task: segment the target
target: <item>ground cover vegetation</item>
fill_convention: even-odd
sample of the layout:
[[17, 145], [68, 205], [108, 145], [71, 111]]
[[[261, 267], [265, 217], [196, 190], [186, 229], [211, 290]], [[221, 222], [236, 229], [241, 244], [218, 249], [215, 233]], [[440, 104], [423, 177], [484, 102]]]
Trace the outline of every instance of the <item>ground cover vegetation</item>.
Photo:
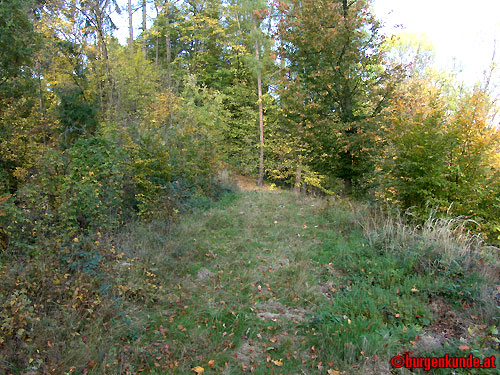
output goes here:
[[[456, 81], [452, 73], [432, 69], [432, 47], [416, 35], [385, 36], [367, 0], [248, 1], [244, 0], [134, 1], [96, 0], [0, 0], [0, 321], [0, 372], [9, 374], [238, 373], [391, 373], [389, 358], [394, 354], [491, 356], [498, 352], [500, 215], [500, 134], [495, 124], [494, 67], [471, 88]], [[139, 36], [130, 26], [127, 46], [113, 36], [116, 11], [143, 20]]]

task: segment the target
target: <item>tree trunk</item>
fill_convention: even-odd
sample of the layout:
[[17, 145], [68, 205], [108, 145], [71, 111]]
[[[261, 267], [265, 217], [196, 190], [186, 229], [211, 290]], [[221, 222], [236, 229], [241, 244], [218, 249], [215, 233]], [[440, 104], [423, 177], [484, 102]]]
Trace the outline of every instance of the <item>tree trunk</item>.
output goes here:
[[146, 0], [142, 0], [142, 25], [143, 45], [143, 53], [145, 57], [146, 55], [146, 37], [145, 33], [147, 28], [147, 22], [146, 24], [147, 18], [147, 11]]
[[263, 118], [263, 111], [262, 94], [262, 90], [261, 75], [262, 74], [258, 73], [258, 86], [259, 118], [260, 140], [260, 146], [259, 169], [259, 174], [258, 185], [261, 186], [263, 185], [264, 167], [264, 141]]
[[159, 38], [160, 37], [156, 36], [156, 40], [155, 53], [155, 65], [158, 66], [159, 54]]
[[294, 188], [294, 192], [296, 193], [300, 193], [301, 182], [302, 166], [302, 158], [303, 157], [299, 156], [298, 165], [297, 163], [295, 181]]
[[132, 4], [132, 0], [128, 0], [128, 7], [129, 27], [129, 46], [130, 52], [132, 55], [133, 51], [133, 17]]
[[167, 29], [166, 32], [166, 41], [165, 39], [166, 47], [166, 54], [167, 76], [167, 86], [169, 90], [172, 90], [172, 83], [171, 62], [172, 57], [171, 54], [171, 40], [169, 34], [170, 30], [169, 23], [169, 5], [170, 5], [167, 1], [166, 18]]
[[[258, 94], [259, 116], [260, 141], [260, 148], [259, 167], [258, 186], [263, 186], [264, 166], [264, 142], [263, 119], [263, 114], [262, 91], [262, 79], [260, 69], [260, 67], [257, 67], [257, 74]], [[258, 65], [260, 59], [259, 54], [259, 45], [257, 39], [255, 42], [255, 46], [256, 60]], [[257, 31], [257, 25], [254, 19], [254, 30]]]
[[[169, 2], [167, 2], [166, 5], [167, 6], [166, 11], [166, 21], [167, 27], [165, 40], [166, 52], [167, 79], [167, 89], [173, 93], [172, 77], [171, 62], [172, 58], [171, 47], [171, 40], [169, 35], [170, 31], [169, 24]], [[170, 108], [170, 114], [169, 118], [170, 122], [170, 126], [172, 126], [174, 118], [173, 103], [171, 103]]]
[[344, 191], [345, 195], [351, 195], [352, 193], [352, 178], [350, 177], [345, 177], [344, 180]]
[[[159, 39], [158, 30], [157, 29], [155, 34], [156, 34], [155, 53], [155, 63], [156, 67], [158, 67], [159, 59]], [[154, 1], [154, 5], [156, 12], [156, 18], [158, 19], [160, 13], [159, 11], [158, 4], [157, 0]]]
[[165, 40], [166, 48], [166, 55], [167, 75], [167, 85], [168, 89], [171, 89], [172, 85], [171, 68], [171, 41], [169, 36], [167, 35]]

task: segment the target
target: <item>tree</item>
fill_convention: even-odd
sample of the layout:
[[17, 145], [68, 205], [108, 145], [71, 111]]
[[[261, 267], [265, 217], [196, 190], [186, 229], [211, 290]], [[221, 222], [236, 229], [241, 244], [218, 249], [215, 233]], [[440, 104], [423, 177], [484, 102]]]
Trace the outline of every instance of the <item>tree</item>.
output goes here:
[[112, 78], [117, 95], [114, 103], [112, 116], [116, 122], [120, 122], [129, 124], [140, 119], [143, 114], [147, 109], [148, 104], [154, 100], [156, 93], [160, 91], [158, 73], [154, 66], [153, 62], [145, 58], [142, 50], [138, 49], [131, 55], [126, 49], [113, 41], [110, 45], [110, 62]]
[[142, 48], [144, 56], [146, 56], [147, 51], [146, 48], [146, 40], [145, 36], [147, 29], [147, 2], [146, 0], [142, 0], [142, 32], [144, 41], [143, 42], [143, 48]]
[[0, 194], [4, 192], [15, 192], [18, 186], [34, 163], [34, 157], [39, 152], [40, 140], [44, 135], [38, 128], [38, 117], [36, 113], [36, 101], [34, 71], [34, 57], [39, 45], [40, 40], [34, 29], [34, 4], [28, 1], [13, 0], [0, 2]]
[[166, 72], [166, 86], [169, 90], [173, 90], [173, 62], [177, 56], [184, 48], [184, 43], [181, 39], [182, 31], [180, 27], [176, 28], [172, 27], [174, 23], [180, 23], [182, 19], [179, 10], [173, 1], [156, 1], [154, 3], [157, 15], [146, 37], [146, 45], [154, 45], [154, 58], [157, 66], [160, 66], [160, 55], [163, 63], [162, 66]]
[[350, 194], [354, 184], [360, 184], [364, 175], [373, 169], [373, 158], [377, 128], [375, 120], [385, 106], [393, 88], [393, 72], [384, 66], [383, 38], [380, 34], [380, 25], [371, 12], [368, 0], [336, 0], [304, 1], [292, 0], [289, 5], [283, 5], [284, 16], [279, 26], [279, 37], [283, 46], [283, 57], [289, 79], [302, 87], [300, 103], [304, 118], [300, 125], [311, 136], [314, 152], [312, 163], [317, 171], [343, 179], [345, 193]]
[[30, 2], [14, 0], [12, 1], [2, 1], [0, 4], [0, 92], [1, 96], [7, 95], [12, 92], [17, 84], [14, 80], [19, 77], [24, 78], [29, 77], [29, 68], [26, 69], [31, 63], [37, 38], [33, 28], [33, 24], [29, 14], [31, 10]]
[[[243, 17], [242, 21], [244, 27], [251, 27], [250, 38], [253, 43], [255, 54], [255, 61], [252, 65], [256, 75], [258, 104], [259, 134], [259, 153], [258, 186], [263, 186], [264, 170], [264, 126], [262, 94], [262, 77], [264, 64], [261, 61], [261, 50], [265, 46], [263, 40], [264, 36], [261, 30], [261, 25], [268, 14], [267, 5], [266, 1], [242, 1], [240, 6]], [[240, 23], [239, 28], [243, 26]]]
[[132, 0], [128, 0], [128, 6], [127, 11], [128, 9], [129, 29], [129, 38], [128, 42], [129, 44], [130, 52], [133, 53], [133, 43], [134, 39], [133, 32], [133, 17]]
[[400, 86], [391, 102], [387, 136], [388, 146], [383, 164], [385, 172], [382, 183], [385, 189], [385, 197], [403, 209], [412, 208], [414, 213], [421, 219], [427, 218], [431, 209], [473, 218], [480, 226], [474, 229], [491, 236], [493, 242], [500, 231], [498, 224], [498, 215], [500, 208], [498, 176], [500, 171], [495, 164], [495, 159], [500, 143], [500, 134], [491, 124], [489, 120], [492, 102], [486, 93], [478, 87], [474, 89], [466, 89], [452, 97], [438, 77], [428, 74], [423, 76], [413, 77]]
[[[260, 145], [259, 170], [258, 181], [258, 186], [263, 186], [264, 166], [264, 129], [263, 114], [262, 91], [262, 74], [259, 66], [257, 69], [257, 76], [258, 98], [259, 123]], [[259, 43], [257, 39], [255, 41], [255, 51], [256, 61], [258, 65], [260, 62], [260, 58]], [[254, 31], [257, 32], [257, 11], [256, 13], [254, 23]]]
[[228, 43], [231, 49], [227, 51], [227, 57], [231, 65], [230, 70], [238, 76], [239, 81], [234, 83], [241, 85], [244, 79], [246, 89], [254, 89], [257, 97], [257, 107], [256, 116], [258, 127], [258, 184], [262, 186], [264, 177], [264, 112], [263, 97], [267, 88], [266, 77], [272, 69], [271, 59], [269, 58], [271, 45], [270, 37], [262, 30], [265, 26], [270, 24], [268, 6], [266, 1], [258, 1], [239, 0], [231, 2], [228, 8], [229, 22], [227, 26], [228, 34]]
[[448, 179], [448, 157], [453, 147], [453, 140], [447, 130], [449, 119], [444, 115], [448, 110], [447, 103], [439, 88], [431, 85], [425, 80], [419, 79], [409, 82], [393, 99], [391, 103], [391, 113], [388, 134], [390, 145], [389, 151], [385, 156], [384, 164], [387, 172], [383, 181], [389, 198], [405, 209], [411, 207], [418, 207], [419, 214], [424, 212], [427, 207], [448, 207], [451, 203], [448, 199], [447, 192], [450, 187]]

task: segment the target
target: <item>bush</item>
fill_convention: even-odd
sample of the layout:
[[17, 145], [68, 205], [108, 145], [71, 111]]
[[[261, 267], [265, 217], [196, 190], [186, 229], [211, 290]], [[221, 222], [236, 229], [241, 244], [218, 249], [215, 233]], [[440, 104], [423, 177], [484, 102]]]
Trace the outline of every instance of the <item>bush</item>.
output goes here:
[[123, 205], [125, 198], [126, 164], [127, 156], [123, 151], [111, 142], [101, 137], [94, 137], [84, 140], [77, 141], [68, 151], [70, 165], [60, 190], [60, 214], [65, 223], [67, 229], [85, 230], [90, 229], [96, 230], [101, 227], [115, 227], [123, 223], [124, 216], [129, 210]]
[[168, 196], [168, 191], [167, 187], [171, 180], [169, 154], [163, 142], [157, 137], [150, 134], [146, 134], [140, 138], [138, 142], [132, 146], [132, 162], [131, 169], [133, 181], [137, 190], [136, 195], [138, 214], [146, 218], [157, 216], [160, 214], [169, 216], [173, 213], [173, 208]]

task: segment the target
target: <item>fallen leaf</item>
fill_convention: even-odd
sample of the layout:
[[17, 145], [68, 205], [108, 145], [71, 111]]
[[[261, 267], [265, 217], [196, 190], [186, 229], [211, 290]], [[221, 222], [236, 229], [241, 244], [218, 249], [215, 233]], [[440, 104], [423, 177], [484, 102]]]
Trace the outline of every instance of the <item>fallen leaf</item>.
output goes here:
[[280, 360], [272, 360], [271, 362], [275, 364], [277, 366], [282, 366], [283, 364], [284, 363]]
[[466, 351], [470, 349], [470, 347], [464, 344], [459, 346], [459, 350], [464, 351]]
[[203, 374], [204, 372], [204, 368], [199, 366], [195, 366], [197, 367], [192, 368], [192, 372], [193, 371], [198, 374]]
[[213, 360], [209, 360], [208, 365], [210, 367], [214, 366], [214, 360], [212, 359]]
[[337, 375], [341, 374], [341, 372], [333, 369], [330, 369], [326, 372], [330, 375]]

